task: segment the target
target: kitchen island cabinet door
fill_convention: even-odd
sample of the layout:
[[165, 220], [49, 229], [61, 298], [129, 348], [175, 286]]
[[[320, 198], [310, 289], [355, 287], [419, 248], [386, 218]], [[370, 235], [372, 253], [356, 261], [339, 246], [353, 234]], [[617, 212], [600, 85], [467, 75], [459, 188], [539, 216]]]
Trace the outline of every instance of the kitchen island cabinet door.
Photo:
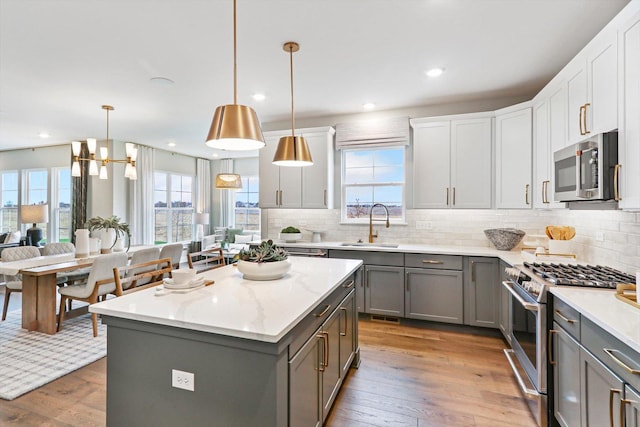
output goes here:
[[640, 394], [634, 389], [627, 384], [625, 384], [625, 398], [624, 402], [625, 406], [625, 427], [640, 427]]
[[345, 378], [350, 368], [356, 353], [358, 340], [356, 333], [357, 329], [356, 322], [358, 321], [357, 316], [357, 312], [355, 307], [356, 299], [356, 292], [352, 292], [343, 302], [340, 307], [341, 314], [340, 347], [341, 378]]
[[320, 368], [324, 339], [319, 329], [289, 362], [289, 426], [294, 427], [321, 426], [323, 421], [321, 398], [321, 373]]
[[[500, 283], [500, 297], [499, 308], [500, 312], [499, 317], [499, 328], [507, 342], [511, 345], [511, 295], [508, 289]], [[510, 265], [501, 260], [500, 265], [501, 282], [509, 281], [510, 279], [505, 270], [507, 267], [511, 267]]]
[[[581, 388], [581, 398], [582, 402], [581, 409], [582, 427], [594, 427], [609, 426], [611, 416], [614, 422], [612, 427], [621, 427], [619, 415], [622, 396], [624, 385], [623, 381], [615, 374], [583, 347], [580, 348]], [[610, 400], [612, 397], [612, 404], [610, 407]]]
[[447, 208], [450, 204], [450, 163], [451, 159], [450, 146], [450, 121], [418, 124], [414, 126], [413, 146], [414, 163], [417, 167], [413, 167], [413, 176], [414, 182], [413, 186], [414, 208]]
[[399, 317], [404, 317], [404, 267], [398, 267], [365, 265], [365, 301], [366, 313]]
[[581, 422], [581, 414], [580, 365], [576, 363], [580, 358], [580, 345], [566, 332], [562, 329], [560, 325], [554, 322], [552, 331], [548, 331], [556, 339], [552, 341], [553, 345], [553, 352], [552, 356], [553, 360], [554, 392], [554, 415], [560, 426], [565, 427], [580, 426]]
[[321, 334], [325, 335], [325, 343], [326, 347], [324, 357], [324, 367], [322, 373], [322, 410], [323, 414], [322, 418], [324, 422], [330, 410], [340, 388], [342, 375], [342, 367], [340, 361], [340, 339], [342, 310], [336, 309], [330, 317], [324, 322]]
[[465, 319], [464, 323], [468, 325], [495, 328], [499, 328], [499, 290], [501, 285], [499, 271], [498, 273], [499, 265], [497, 258], [481, 257], [467, 257], [465, 264], [465, 285], [464, 289], [465, 311]]
[[529, 107], [503, 114], [496, 114], [496, 207], [504, 209], [528, 209], [532, 207], [532, 125], [531, 108]]
[[405, 300], [406, 317], [416, 319], [459, 324], [463, 324], [463, 286], [462, 271], [414, 268], [405, 268], [405, 285], [406, 289]]

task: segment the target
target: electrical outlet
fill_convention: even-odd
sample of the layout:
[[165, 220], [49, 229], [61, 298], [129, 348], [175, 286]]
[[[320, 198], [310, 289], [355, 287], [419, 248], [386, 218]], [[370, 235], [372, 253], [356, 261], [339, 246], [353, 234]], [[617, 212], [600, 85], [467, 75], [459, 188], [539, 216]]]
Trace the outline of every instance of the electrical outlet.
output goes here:
[[416, 229], [419, 230], [428, 230], [432, 229], [432, 223], [429, 221], [416, 221]]
[[173, 387], [190, 391], [194, 391], [194, 373], [187, 372], [174, 369], [172, 369], [172, 387]]
[[596, 241], [600, 242], [604, 242], [605, 239], [604, 232], [600, 231], [597, 231], [595, 235], [595, 237]]

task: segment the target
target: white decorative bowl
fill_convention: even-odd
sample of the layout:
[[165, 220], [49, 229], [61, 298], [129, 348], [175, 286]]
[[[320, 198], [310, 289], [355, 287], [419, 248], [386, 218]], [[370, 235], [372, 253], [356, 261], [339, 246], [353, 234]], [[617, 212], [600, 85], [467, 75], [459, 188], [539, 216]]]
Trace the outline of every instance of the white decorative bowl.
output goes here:
[[279, 239], [284, 241], [287, 242], [295, 242], [302, 239], [302, 234], [300, 233], [281, 233], [283, 232], [279, 233]]
[[238, 271], [242, 273], [244, 279], [251, 280], [273, 280], [282, 278], [290, 269], [291, 265], [288, 259], [287, 260], [272, 262], [264, 262], [260, 263], [241, 260], [238, 260], [237, 265]]

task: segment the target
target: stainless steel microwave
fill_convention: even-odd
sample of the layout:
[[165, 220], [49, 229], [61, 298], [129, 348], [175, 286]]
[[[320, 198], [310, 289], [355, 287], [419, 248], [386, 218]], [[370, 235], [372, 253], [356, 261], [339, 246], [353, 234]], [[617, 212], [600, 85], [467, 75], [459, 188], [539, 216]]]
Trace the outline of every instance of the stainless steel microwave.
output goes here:
[[618, 158], [618, 133], [616, 131], [599, 134], [585, 141], [574, 144], [554, 152], [554, 200], [560, 202], [592, 200], [605, 200], [618, 199], [618, 176], [619, 171]]

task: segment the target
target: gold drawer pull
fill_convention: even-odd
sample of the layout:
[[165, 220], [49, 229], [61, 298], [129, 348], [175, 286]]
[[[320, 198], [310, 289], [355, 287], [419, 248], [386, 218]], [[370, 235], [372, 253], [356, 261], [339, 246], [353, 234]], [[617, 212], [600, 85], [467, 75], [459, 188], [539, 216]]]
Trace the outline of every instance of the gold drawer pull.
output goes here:
[[554, 311], [556, 315], [566, 322], [572, 324], [576, 322], [576, 320], [572, 319], [570, 319], [564, 316], [559, 309], [557, 309]]
[[345, 284], [343, 284], [343, 288], [350, 288], [354, 286], [355, 281], [353, 280], [352, 279], [349, 283]]
[[422, 263], [427, 264], [441, 264], [445, 263], [443, 261], [435, 260], [422, 260]]
[[330, 310], [331, 306], [329, 303], [322, 312], [318, 314], [314, 313], [314, 316], [317, 317], [322, 317]]
[[620, 351], [613, 349], [611, 349], [603, 348], [603, 350], [606, 354], [610, 356], [613, 361], [620, 366], [630, 373], [636, 375], [640, 375], [640, 370], [633, 369], [627, 365], [621, 360], [612, 353], [617, 352], [619, 353]]

